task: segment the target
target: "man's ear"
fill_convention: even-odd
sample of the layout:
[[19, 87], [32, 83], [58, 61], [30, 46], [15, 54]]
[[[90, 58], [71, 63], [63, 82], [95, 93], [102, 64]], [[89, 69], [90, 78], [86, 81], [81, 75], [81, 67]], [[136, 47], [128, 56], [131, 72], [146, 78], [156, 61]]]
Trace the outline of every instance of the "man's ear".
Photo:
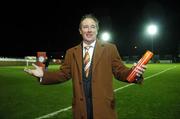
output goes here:
[[81, 29], [80, 28], [79, 31], [81, 35], [82, 33]]

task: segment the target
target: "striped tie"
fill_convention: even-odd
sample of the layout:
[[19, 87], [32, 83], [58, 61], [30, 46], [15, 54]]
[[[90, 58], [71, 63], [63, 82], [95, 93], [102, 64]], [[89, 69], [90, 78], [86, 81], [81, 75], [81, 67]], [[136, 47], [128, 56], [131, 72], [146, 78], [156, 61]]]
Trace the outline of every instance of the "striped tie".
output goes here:
[[84, 64], [84, 68], [86, 79], [88, 77], [90, 66], [90, 57], [89, 52], [88, 52], [91, 46], [86, 46], [85, 49]]

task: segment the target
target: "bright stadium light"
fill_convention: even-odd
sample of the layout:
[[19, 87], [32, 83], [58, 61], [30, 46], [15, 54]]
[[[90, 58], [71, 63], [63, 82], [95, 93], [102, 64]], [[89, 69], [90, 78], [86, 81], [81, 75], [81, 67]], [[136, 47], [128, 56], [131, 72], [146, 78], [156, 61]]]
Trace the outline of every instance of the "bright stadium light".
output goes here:
[[148, 35], [150, 35], [152, 42], [152, 53], [154, 49], [153, 44], [154, 36], [157, 35], [158, 30], [157, 25], [153, 24], [149, 24], [151, 25], [148, 25], [146, 30]]
[[101, 34], [101, 38], [103, 41], [107, 41], [110, 40], [110, 34], [107, 32], [105, 32]]
[[156, 35], [157, 31], [157, 26], [153, 24], [152, 24], [148, 26], [147, 29], [147, 33], [153, 36], [154, 35]]

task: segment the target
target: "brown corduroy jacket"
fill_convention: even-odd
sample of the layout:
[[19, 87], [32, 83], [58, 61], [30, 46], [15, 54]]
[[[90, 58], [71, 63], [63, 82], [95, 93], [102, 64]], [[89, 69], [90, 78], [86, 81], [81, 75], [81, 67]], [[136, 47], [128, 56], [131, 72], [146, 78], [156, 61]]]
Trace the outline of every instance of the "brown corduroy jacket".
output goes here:
[[[115, 109], [115, 102], [113, 88], [113, 75], [119, 80], [126, 81], [127, 75], [129, 74], [130, 70], [129, 68], [125, 67], [125, 66], [122, 61], [115, 45], [97, 40], [94, 51], [93, 61], [92, 68], [92, 92], [93, 114], [93, 119], [117, 119], [117, 115]], [[86, 107], [85, 96], [84, 94], [82, 76], [82, 48], [81, 44], [80, 44], [68, 50], [67, 50], [64, 62], [59, 71], [53, 72], [44, 72], [44, 74], [43, 79], [41, 83], [44, 84], [48, 84], [59, 83], [69, 80], [67, 79], [72, 79], [73, 89], [73, 98], [72, 102], [73, 118], [76, 119], [87, 119], [86, 114], [87, 116]]]

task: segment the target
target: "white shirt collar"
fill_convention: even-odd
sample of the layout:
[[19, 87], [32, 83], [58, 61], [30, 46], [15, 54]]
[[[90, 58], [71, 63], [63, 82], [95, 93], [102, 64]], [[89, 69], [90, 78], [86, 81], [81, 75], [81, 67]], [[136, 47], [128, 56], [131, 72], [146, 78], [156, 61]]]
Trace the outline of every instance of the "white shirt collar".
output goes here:
[[83, 48], [87, 46], [91, 46], [93, 49], [95, 47], [96, 39], [94, 42], [89, 45], [83, 42]]

